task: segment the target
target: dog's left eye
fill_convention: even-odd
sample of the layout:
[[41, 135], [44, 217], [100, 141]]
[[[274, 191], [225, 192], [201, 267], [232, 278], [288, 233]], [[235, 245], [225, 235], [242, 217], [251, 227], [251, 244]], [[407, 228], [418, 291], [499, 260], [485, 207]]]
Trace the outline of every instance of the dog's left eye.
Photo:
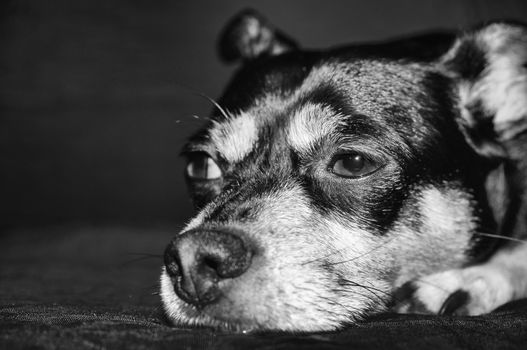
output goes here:
[[353, 178], [357, 178], [365, 176], [370, 174], [374, 172], [380, 168], [380, 165], [378, 163], [359, 153], [350, 153], [336, 156], [332, 162], [331, 171], [335, 174], [342, 177]]
[[201, 152], [196, 152], [189, 155], [186, 170], [187, 175], [192, 179], [199, 180], [212, 180], [220, 178], [222, 175], [222, 171], [213, 159], [208, 154]]

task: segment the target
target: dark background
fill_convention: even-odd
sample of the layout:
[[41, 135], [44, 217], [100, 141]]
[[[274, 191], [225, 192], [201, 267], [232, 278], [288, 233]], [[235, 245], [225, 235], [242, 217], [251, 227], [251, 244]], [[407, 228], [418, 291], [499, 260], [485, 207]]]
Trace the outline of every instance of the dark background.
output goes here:
[[187, 218], [192, 213], [182, 178], [182, 163], [178, 155], [183, 140], [201, 124], [192, 115], [206, 116], [210, 108], [209, 104], [180, 85], [186, 85], [215, 97], [219, 95], [233, 68], [224, 66], [216, 58], [215, 41], [219, 31], [231, 16], [246, 7], [256, 8], [306, 47], [324, 47], [356, 41], [376, 40], [437, 28], [461, 29], [484, 20], [502, 18], [527, 20], [527, 1], [461, 1], [457, 0], [413, 1], [283, 1], [118, 1], [100, 0], [78, 1], [3, 1], [1, 2], [0, 49], [0, 227], [47, 225], [73, 222], [88, 223], [174, 224]]

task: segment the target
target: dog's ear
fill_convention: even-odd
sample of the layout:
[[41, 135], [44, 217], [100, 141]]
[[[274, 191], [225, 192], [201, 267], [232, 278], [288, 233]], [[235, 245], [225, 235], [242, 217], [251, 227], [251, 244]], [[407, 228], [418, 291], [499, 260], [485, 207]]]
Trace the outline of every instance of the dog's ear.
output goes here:
[[297, 48], [297, 44], [290, 38], [278, 30], [256, 11], [248, 9], [243, 11], [234, 17], [226, 26], [220, 36], [218, 44], [218, 49], [220, 57], [224, 62], [232, 62], [241, 59], [245, 61], [250, 60], [263, 55], [276, 55]]
[[503, 144], [527, 130], [527, 27], [519, 24], [505, 23], [493, 23], [464, 34], [458, 39], [440, 61], [441, 68], [456, 81], [456, 92], [461, 114], [460, 126], [468, 141], [479, 154], [489, 159], [497, 160], [507, 156], [507, 150]]
[[505, 23], [493, 23], [462, 35], [440, 61], [440, 68], [448, 75], [454, 78], [457, 99], [460, 112], [459, 125], [467, 141], [482, 158], [487, 161], [489, 172], [484, 174], [487, 199], [498, 226], [498, 233], [509, 235], [511, 230], [520, 230], [525, 226], [515, 224], [521, 216], [519, 208], [523, 205], [521, 197], [526, 188], [523, 169], [527, 169], [526, 147], [527, 143], [527, 27], [519, 24]]

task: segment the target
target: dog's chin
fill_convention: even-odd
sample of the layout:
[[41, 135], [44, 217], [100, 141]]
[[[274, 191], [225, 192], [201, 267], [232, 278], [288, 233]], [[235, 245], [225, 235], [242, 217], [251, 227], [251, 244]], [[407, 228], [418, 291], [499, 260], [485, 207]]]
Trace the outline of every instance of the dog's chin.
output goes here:
[[[257, 303], [250, 305], [234, 305], [228, 302], [220, 302], [200, 308], [187, 303], [178, 297], [174, 290], [172, 281], [163, 268], [160, 293], [166, 317], [173, 326], [180, 328], [211, 328], [222, 331], [240, 333], [275, 331], [311, 332], [318, 331], [333, 331], [340, 328], [344, 325], [351, 324], [363, 317], [356, 317], [352, 320], [348, 317], [340, 319], [319, 317], [314, 317], [303, 310], [298, 310], [289, 314], [286, 310], [281, 310], [279, 317], [268, 317], [265, 310]], [[232, 312], [233, 307], [238, 312]]]

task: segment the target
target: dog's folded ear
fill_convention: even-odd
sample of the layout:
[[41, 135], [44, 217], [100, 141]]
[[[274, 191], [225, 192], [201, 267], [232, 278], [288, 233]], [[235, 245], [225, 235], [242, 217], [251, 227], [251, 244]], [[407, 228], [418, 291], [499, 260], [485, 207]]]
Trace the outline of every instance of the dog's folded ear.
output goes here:
[[454, 79], [456, 97], [460, 114], [459, 125], [467, 141], [489, 166], [485, 184], [487, 199], [498, 227], [498, 234], [511, 235], [513, 231], [523, 231], [525, 226], [521, 219], [527, 211], [527, 204], [523, 203], [522, 195], [527, 189], [527, 183], [523, 175], [527, 164], [527, 29], [524, 25], [500, 22], [486, 25], [459, 37], [452, 47], [439, 61], [440, 69]]
[[221, 59], [226, 62], [232, 62], [241, 59], [245, 61], [266, 55], [276, 55], [297, 48], [297, 44], [290, 38], [278, 30], [256, 11], [248, 9], [243, 11], [234, 17], [226, 26], [220, 36], [218, 44], [218, 50]]
[[440, 60], [441, 68], [456, 81], [456, 91], [461, 115], [460, 126], [469, 142], [479, 154], [490, 159], [497, 159], [508, 156], [504, 144], [513, 139], [518, 135], [527, 131], [527, 27], [519, 24], [505, 23], [501, 22], [486, 25], [461, 36], [447, 53]]

